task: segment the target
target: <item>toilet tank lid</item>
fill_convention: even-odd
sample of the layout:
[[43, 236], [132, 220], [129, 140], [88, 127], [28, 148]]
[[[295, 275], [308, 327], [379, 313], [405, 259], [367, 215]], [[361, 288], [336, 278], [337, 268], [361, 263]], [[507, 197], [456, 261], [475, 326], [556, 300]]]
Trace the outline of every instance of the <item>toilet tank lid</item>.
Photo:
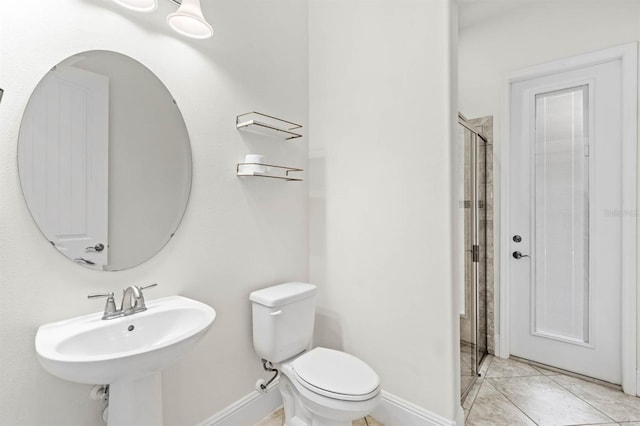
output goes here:
[[269, 307], [275, 307], [284, 305], [307, 298], [312, 297], [316, 294], [317, 288], [315, 285], [301, 282], [289, 282], [287, 283], [281, 284], [254, 291], [250, 294], [249, 299], [253, 302]]

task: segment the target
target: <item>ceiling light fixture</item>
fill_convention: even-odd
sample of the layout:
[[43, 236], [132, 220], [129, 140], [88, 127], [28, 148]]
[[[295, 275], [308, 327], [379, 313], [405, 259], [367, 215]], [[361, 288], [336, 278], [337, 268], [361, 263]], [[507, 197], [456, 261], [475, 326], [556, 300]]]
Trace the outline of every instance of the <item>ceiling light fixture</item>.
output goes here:
[[140, 12], [151, 12], [156, 10], [158, 6], [157, 0], [113, 0], [115, 3], [128, 9]]
[[205, 19], [202, 13], [200, 5], [200, 0], [182, 0], [180, 7], [176, 12], [168, 15], [167, 22], [173, 30], [185, 36], [200, 39], [205, 39], [213, 36], [213, 28]]
[[[167, 20], [168, 25], [175, 31], [184, 36], [197, 39], [205, 39], [213, 36], [213, 28], [205, 19], [201, 10], [200, 0], [169, 0], [180, 6], [177, 11], [168, 15]], [[158, 6], [157, 0], [112, 0], [116, 3], [124, 7], [135, 11], [144, 12], [152, 12], [156, 10]]]

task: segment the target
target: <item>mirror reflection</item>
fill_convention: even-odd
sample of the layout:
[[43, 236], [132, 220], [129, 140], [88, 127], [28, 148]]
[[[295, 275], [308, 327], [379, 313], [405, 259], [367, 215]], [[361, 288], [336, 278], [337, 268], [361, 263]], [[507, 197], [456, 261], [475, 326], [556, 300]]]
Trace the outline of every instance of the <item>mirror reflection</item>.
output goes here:
[[34, 220], [44, 235], [58, 251], [74, 262], [96, 270], [121, 270], [133, 267], [149, 259], [161, 249], [176, 232], [187, 205], [191, 185], [192, 165], [190, 145], [185, 123], [175, 101], [162, 82], [148, 69], [136, 60], [118, 53], [106, 51], [87, 51], [65, 59], [44, 76], [29, 99], [21, 124], [18, 148], [19, 173], [23, 194]]

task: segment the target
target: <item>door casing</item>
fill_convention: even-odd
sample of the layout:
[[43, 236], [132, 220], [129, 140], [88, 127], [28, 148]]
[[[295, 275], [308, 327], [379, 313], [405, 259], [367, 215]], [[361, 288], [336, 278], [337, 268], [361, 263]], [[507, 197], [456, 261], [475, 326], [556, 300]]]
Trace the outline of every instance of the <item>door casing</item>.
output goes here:
[[[623, 112], [622, 123], [623, 180], [622, 195], [622, 272], [621, 329], [622, 345], [621, 350], [622, 386], [625, 393], [637, 395], [640, 388], [636, 376], [637, 326], [636, 320], [637, 308], [637, 284], [636, 280], [637, 258], [636, 242], [637, 214], [637, 122], [638, 73], [637, 69], [638, 43], [631, 43], [523, 69], [508, 75], [505, 82], [503, 115], [504, 119], [501, 129], [502, 140], [499, 151], [501, 159], [506, 160], [510, 158], [509, 146], [511, 97], [511, 86], [517, 82], [619, 59], [622, 63]], [[495, 343], [495, 352], [499, 357], [506, 358], [510, 355], [510, 305], [510, 284], [506, 278], [508, 277], [510, 236], [512, 232], [510, 228], [509, 215], [510, 174], [508, 164], [494, 171], [496, 181], [500, 182], [499, 199], [495, 200], [500, 203], [499, 231], [494, 245], [499, 252], [494, 258], [500, 263], [494, 267], [500, 273], [496, 279], [500, 305], [495, 312], [495, 320], [497, 332]], [[501, 160], [495, 164], [503, 164]]]

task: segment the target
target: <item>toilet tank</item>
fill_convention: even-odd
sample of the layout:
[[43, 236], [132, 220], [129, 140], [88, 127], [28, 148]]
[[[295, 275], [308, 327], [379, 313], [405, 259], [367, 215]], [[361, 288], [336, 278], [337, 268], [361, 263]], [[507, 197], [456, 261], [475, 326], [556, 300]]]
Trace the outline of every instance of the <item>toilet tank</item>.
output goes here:
[[274, 362], [280, 362], [300, 353], [307, 349], [311, 343], [314, 327], [316, 286], [311, 284], [299, 282], [289, 282], [254, 291], [249, 296], [252, 303], [253, 333], [253, 340], [255, 351], [261, 358]]

